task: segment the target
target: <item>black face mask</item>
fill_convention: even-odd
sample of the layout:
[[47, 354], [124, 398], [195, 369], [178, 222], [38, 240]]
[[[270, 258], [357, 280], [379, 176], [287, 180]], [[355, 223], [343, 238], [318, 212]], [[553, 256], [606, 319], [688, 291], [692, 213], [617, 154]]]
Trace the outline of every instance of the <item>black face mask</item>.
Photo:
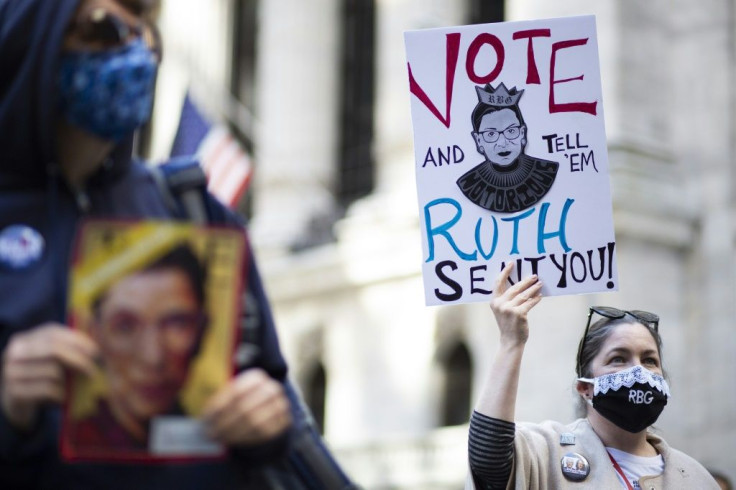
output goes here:
[[624, 370], [592, 379], [579, 377], [579, 381], [590, 383], [594, 385], [594, 394], [591, 405], [605, 418], [624, 430], [634, 433], [644, 430], [655, 422], [663, 410], [670, 395], [667, 381], [661, 376], [638, 365]]

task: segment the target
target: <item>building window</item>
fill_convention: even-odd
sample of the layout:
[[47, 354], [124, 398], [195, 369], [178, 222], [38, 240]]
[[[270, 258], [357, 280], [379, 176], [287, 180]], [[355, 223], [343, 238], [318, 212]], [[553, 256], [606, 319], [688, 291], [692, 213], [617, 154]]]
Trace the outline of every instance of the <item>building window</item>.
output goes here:
[[340, 203], [345, 207], [356, 199], [368, 194], [372, 191], [374, 183], [374, 166], [372, 150], [373, 137], [374, 73], [374, 45], [375, 11], [374, 0], [342, 0], [341, 67], [341, 83], [339, 124], [338, 173], [336, 194]]
[[308, 371], [304, 378], [305, 381], [303, 385], [304, 400], [311, 412], [320, 433], [324, 433], [326, 395], [326, 373], [322, 363], [318, 362]]
[[441, 401], [442, 412], [440, 416], [441, 425], [445, 426], [460, 425], [468, 422], [470, 413], [472, 390], [472, 364], [469, 351], [463, 343], [458, 343], [448, 351], [442, 363], [443, 376], [442, 397]]
[[469, 24], [476, 24], [500, 22], [505, 21], [505, 0], [469, 0]]

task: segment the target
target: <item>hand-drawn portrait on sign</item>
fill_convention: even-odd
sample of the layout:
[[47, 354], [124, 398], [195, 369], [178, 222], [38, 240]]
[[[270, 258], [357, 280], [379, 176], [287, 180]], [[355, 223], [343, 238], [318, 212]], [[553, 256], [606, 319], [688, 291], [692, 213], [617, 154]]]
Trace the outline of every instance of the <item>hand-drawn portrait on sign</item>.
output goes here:
[[511, 213], [520, 211], [530, 207], [540, 201], [553, 185], [559, 166], [556, 162], [530, 156], [525, 154], [528, 130], [519, 106], [519, 101], [524, 91], [513, 88], [509, 90], [501, 82], [495, 89], [489, 83], [482, 87], [476, 86], [478, 102], [471, 114], [473, 129], [471, 134], [474, 139], [477, 151], [484, 157], [484, 161], [457, 179], [457, 184], [464, 195], [475, 204], [487, 210], [503, 213]]

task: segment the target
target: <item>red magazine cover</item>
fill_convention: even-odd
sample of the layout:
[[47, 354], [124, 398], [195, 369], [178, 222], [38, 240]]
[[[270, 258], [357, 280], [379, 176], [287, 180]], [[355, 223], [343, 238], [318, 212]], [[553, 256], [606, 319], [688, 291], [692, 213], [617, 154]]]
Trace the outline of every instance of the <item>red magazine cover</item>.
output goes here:
[[92, 221], [85, 222], [78, 233], [71, 271], [68, 308], [70, 326], [88, 334], [99, 346], [98, 372], [93, 376], [72, 376], [69, 381], [60, 442], [62, 455], [66, 460], [131, 461], [152, 462], [223, 458], [226, 449], [208, 438], [204, 427], [198, 417], [209, 399], [233, 377], [233, 353], [236, 345], [246, 245], [244, 234], [239, 229], [155, 221]]

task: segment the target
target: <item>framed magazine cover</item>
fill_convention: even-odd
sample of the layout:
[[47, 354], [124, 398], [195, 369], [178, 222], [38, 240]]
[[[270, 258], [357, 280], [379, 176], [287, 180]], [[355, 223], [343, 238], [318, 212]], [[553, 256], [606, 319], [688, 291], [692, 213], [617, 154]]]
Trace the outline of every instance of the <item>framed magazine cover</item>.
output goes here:
[[62, 458], [75, 461], [127, 461], [156, 462], [223, 458], [227, 449], [207, 437], [205, 427], [198, 418], [210, 398], [233, 377], [233, 352], [237, 343], [240, 302], [245, 266], [246, 235], [238, 228], [203, 226], [167, 221], [127, 221], [89, 220], [81, 226], [77, 236], [71, 268], [68, 307], [69, 327], [88, 334], [99, 346], [98, 370], [94, 376], [73, 375], [68, 380], [60, 443]]

